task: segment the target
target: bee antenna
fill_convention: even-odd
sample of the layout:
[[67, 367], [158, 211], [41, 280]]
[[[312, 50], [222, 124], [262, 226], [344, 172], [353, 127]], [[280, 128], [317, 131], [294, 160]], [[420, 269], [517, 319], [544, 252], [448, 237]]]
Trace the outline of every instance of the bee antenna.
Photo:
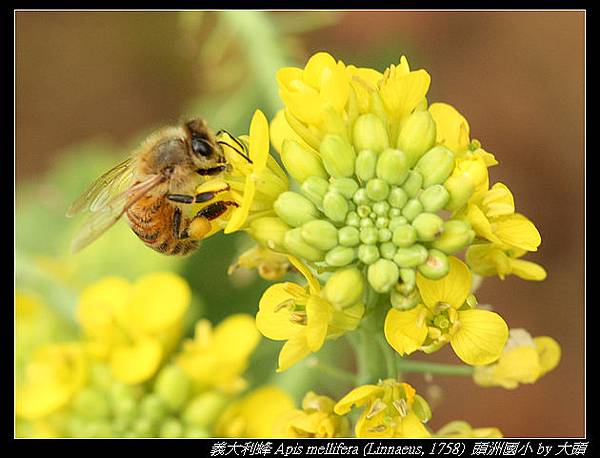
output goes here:
[[225, 130], [221, 130], [217, 132], [216, 137], [224, 133], [228, 135], [242, 150], [236, 148], [228, 142], [220, 140], [217, 140], [217, 144], [221, 145], [225, 145], [229, 147], [251, 164], [253, 164], [253, 162], [250, 158], [246, 148], [244, 144], [242, 143], [234, 136], [229, 132]]

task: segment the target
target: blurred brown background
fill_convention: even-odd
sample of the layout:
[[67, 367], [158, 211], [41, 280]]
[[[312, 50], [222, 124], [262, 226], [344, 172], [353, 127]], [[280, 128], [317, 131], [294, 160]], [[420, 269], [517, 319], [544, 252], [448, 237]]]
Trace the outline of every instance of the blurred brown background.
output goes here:
[[[491, 181], [504, 181], [514, 192], [517, 209], [536, 222], [543, 239], [540, 251], [526, 258], [543, 264], [550, 275], [544, 283], [527, 282], [514, 277], [487, 280], [477, 294], [481, 303], [491, 302], [513, 327], [524, 327], [534, 335], [552, 335], [563, 347], [561, 366], [534, 384], [511, 391], [481, 388], [462, 378], [438, 377], [433, 381], [443, 388], [443, 396], [434, 412], [432, 426], [436, 428], [453, 419], [464, 419], [476, 426], [498, 426], [506, 436], [582, 436], [584, 432], [584, 274], [583, 270], [584, 122], [584, 12], [350, 12], [340, 13], [336, 23], [302, 36], [297, 58], [299, 65], [313, 51], [326, 50], [347, 63], [383, 69], [406, 53], [412, 68], [426, 68], [433, 77], [428, 100], [450, 102], [470, 121], [472, 136], [481, 140], [484, 147], [495, 154], [501, 165], [491, 169]], [[106, 136], [126, 149], [136, 135], [180, 118], [182, 106], [202, 88], [197, 77], [188, 71], [189, 59], [176, 32], [176, 13], [122, 13], [17, 12], [16, 21], [16, 182], [34, 178], [49, 168], [64, 148], [87, 139]], [[433, 356], [438, 361], [456, 361], [448, 347]], [[425, 390], [427, 385], [422, 376], [410, 378], [418, 390]], [[273, 16], [297, 14], [279, 12]]]

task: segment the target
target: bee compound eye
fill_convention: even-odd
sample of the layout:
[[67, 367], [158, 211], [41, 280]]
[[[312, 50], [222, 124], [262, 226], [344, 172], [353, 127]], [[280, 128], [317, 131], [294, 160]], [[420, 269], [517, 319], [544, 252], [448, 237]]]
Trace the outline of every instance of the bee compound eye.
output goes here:
[[206, 157], [211, 155], [213, 149], [211, 145], [204, 139], [195, 135], [192, 139], [192, 149], [195, 154], [200, 155]]

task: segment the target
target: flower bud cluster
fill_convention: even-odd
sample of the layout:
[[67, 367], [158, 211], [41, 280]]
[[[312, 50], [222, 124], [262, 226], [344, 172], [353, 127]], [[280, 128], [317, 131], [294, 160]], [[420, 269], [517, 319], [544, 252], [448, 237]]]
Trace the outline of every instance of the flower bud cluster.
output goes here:
[[[354, 123], [352, 140], [345, 139], [343, 135], [326, 134], [320, 144], [319, 157], [291, 139], [283, 145], [283, 157], [289, 157], [292, 150], [297, 161], [286, 160], [289, 173], [301, 181], [299, 191], [286, 191], [274, 202], [274, 210], [282, 224], [280, 245], [285, 251], [327, 270], [335, 270], [349, 266], [364, 268], [369, 284], [377, 293], [392, 293], [393, 302], [401, 302], [415, 290], [416, 271], [431, 279], [440, 279], [449, 272], [448, 256], [468, 246], [474, 239], [475, 233], [466, 219], [448, 219], [442, 214], [453, 197], [444, 184], [455, 168], [455, 156], [447, 147], [435, 144], [435, 123], [427, 111], [417, 111], [410, 115], [401, 128], [396, 142], [391, 142], [383, 122], [373, 113], [361, 114]], [[295, 163], [302, 164], [301, 170], [295, 170]]]

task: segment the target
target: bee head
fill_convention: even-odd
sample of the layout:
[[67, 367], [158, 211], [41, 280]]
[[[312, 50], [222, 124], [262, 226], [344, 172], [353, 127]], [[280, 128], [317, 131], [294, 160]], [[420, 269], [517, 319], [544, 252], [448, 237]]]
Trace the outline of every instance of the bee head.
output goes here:
[[224, 162], [224, 157], [222, 151], [215, 138], [208, 128], [205, 121], [199, 117], [184, 124], [189, 135], [189, 146], [190, 152], [195, 161], [201, 166], [208, 167]]

